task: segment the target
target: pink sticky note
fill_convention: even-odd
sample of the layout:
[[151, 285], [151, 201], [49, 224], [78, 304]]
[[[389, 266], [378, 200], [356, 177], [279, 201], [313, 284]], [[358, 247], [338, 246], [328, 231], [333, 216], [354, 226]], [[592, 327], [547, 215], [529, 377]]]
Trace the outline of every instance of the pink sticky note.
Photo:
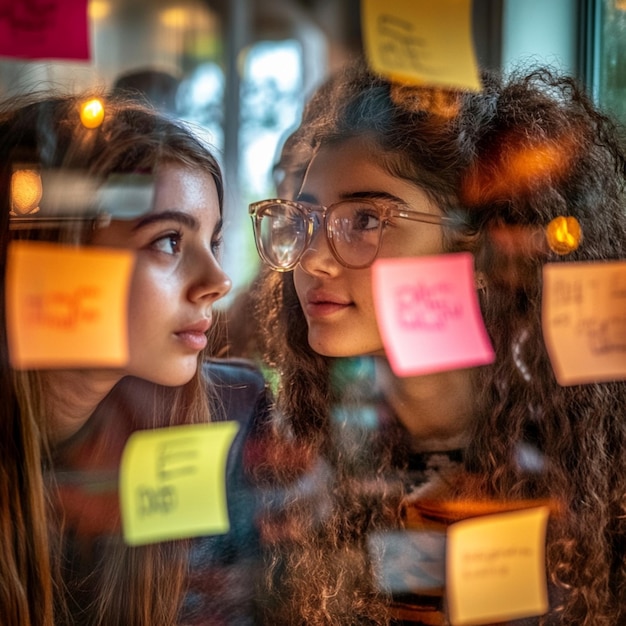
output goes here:
[[378, 259], [372, 267], [372, 276], [376, 313], [382, 339], [393, 371], [400, 376], [418, 375], [445, 370], [469, 367], [493, 362], [494, 352], [483, 324], [474, 283], [473, 257], [469, 252], [426, 257]]
[[62, 59], [89, 60], [88, 11], [88, 0], [32, 0], [25, 2], [10, 0], [0, 0], [0, 56], [34, 59]]

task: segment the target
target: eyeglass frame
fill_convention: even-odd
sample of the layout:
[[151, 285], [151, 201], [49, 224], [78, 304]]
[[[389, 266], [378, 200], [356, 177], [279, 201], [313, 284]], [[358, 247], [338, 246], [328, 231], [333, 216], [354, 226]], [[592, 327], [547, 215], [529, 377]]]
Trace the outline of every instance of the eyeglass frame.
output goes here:
[[[417, 222], [443, 226], [458, 226], [458, 220], [451, 217], [416, 211], [401, 208], [390, 203], [381, 203], [369, 198], [359, 198], [342, 200], [328, 206], [302, 203], [297, 201], [278, 198], [273, 198], [249, 203], [248, 211], [253, 223], [254, 239], [260, 257], [269, 267], [278, 272], [290, 272], [297, 266], [308, 249], [316, 229], [312, 214], [321, 214], [322, 219], [319, 225], [323, 227], [323, 231], [332, 254], [339, 264], [348, 269], [365, 269], [371, 266], [377, 258], [382, 243], [383, 227], [393, 216]], [[330, 227], [326, 216], [338, 205], [357, 201], [367, 203], [381, 211], [378, 245], [371, 261], [364, 265], [354, 265], [346, 263], [335, 248], [335, 243], [329, 232]], [[286, 267], [278, 266], [269, 260], [264, 248], [261, 235], [261, 219], [264, 215], [258, 215], [264, 208], [271, 205], [285, 205], [296, 209], [305, 215], [307, 224], [307, 230], [302, 252], [298, 255], [297, 259]]]

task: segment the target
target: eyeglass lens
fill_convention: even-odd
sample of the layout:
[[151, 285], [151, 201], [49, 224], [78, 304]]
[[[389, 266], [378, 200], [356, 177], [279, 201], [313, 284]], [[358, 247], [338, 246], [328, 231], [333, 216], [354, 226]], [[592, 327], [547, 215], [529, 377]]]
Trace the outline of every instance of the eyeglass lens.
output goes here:
[[276, 267], [287, 268], [295, 265], [304, 251], [306, 243], [308, 224], [306, 215], [296, 207], [276, 204], [265, 207], [260, 218], [259, 235], [263, 250], [269, 262]]

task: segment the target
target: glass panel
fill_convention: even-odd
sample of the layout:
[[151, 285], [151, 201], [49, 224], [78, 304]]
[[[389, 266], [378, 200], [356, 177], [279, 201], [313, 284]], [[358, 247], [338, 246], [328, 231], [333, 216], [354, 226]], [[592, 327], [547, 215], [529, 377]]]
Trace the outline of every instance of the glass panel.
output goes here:
[[598, 97], [601, 104], [619, 117], [622, 121], [626, 122], [626, 0], [603, 0], [601, 7], [601, 19], [599, 30]]

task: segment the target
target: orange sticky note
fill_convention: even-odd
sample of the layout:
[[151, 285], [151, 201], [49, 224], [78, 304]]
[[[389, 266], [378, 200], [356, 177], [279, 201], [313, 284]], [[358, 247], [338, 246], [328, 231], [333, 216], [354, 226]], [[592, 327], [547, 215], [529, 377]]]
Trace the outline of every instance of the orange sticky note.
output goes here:
[[140, 545], [173, 539], [226, 533], [230, 526], [227, 505], [225, 478], [228, 452], [239, 427], [238, 422], [229, 421], [138, 431], [129, 438], [123, 453], [120, 470], [120, 500], [124, 538], [129, 545]]
[[376, 314], [381, 335], [391, 368], [397, 376], [421, 375], [434, 372], [482, 365], [493, 361], [494, 353], [483, 322], [474, 285], [474, 267], [472, 254], [465, 252], [412, 258], [379, 258], [372, 267], [372, 281]]
[[30, 241], [14, 241], [9, 245], [6, 275], [6, 312], [10, 362], [17, 369], [88, 367], [121, 367], [128, 361], [127, 308], [131, 274], [134, 262], [134, 254], [127, 250], [87, 247], [77, 247]]
[[362, 32], [366, 55], [373, 70], [396, 80], [413, 83], [479, 91], [481, 87], [473, 44], [471, 24], [471, 0], [393, 0], [361, 0]]
[[544, 506], [530, 509], [484, 516], [461, 521], [450, 526], [448, 530], [446, 564], [446, 583], [450, 624], [454, 626], [486, 624], [540, 615], [548, 610], [547, 586], [545, 568], [545, 537], [549, 508]]
[[542, 321], [544, 340], [557, 382], [562, 386], [605, 381], [626, 379], [626, 262], [620, 261], [605, 262], [555, 263], [546, 264], [543, 269]]

